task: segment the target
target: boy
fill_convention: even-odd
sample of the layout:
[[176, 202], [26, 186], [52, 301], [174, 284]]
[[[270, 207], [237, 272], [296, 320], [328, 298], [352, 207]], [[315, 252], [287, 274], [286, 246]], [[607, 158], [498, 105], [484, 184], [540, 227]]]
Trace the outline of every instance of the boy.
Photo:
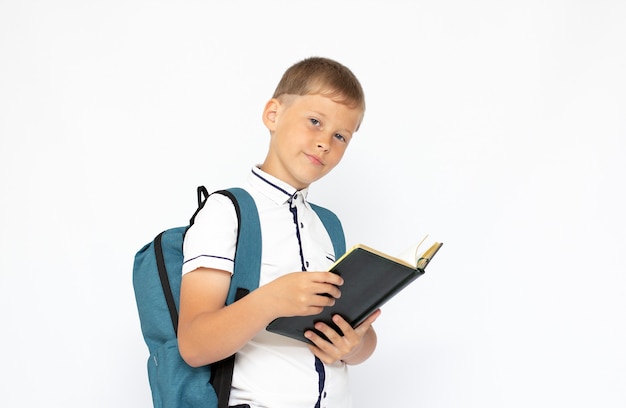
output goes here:
[[321, 322], [316, 326], [329, 340], [324, 339], [311, 331], [305, 332], [312, 345], [265, 331], [265, 327], [276, 317], [319, 314], [323, 307], [332, 305], [340, 295], [341, 277], [327, 271], [334, 261], [332, 243], [320, 220], [306, 201], [309, 185], [327, 174], [339, 163], [353, 135], [358, 129], [365, 111], [364, 96], [359, 82], [349, 69], [335, 61], [323, 58], [309, 58], [295, 64], [286, 71], [263, 111], [263, 121], [270, 133], [269, 149], [263, 164], [253, 168], [244, 187], [253, 197], [258, 208], [262, 233], [262, 264], [259, 288], [233, 304], [224, 307], [233, 266], [238, 221], [232, 203], [221, 195], [211, 195], [188, 231], [184, 243], [183, 277], [181, 287], [178, 338], [181, 355], [190, 366], [207, 365], [237, 353], [230, 397], [231, 406], [304, 408], [323, 407], [349, 407], [350, 401], [346, 364], [360, 364], [374, 352], [377, 336], [371, 326], [381, 312], [377, 311], [355, 330], [339, 316], [333, 317], [343, 336]]

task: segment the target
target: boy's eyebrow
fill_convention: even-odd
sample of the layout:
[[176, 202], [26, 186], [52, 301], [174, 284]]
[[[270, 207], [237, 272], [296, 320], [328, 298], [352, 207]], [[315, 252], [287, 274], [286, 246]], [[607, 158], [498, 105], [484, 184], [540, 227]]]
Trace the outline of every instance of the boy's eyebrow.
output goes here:
[[316, 115], [323, 117], [326, 117], [329, 116], [324, 113], [316, 110], [311, 110], [310, 112]]

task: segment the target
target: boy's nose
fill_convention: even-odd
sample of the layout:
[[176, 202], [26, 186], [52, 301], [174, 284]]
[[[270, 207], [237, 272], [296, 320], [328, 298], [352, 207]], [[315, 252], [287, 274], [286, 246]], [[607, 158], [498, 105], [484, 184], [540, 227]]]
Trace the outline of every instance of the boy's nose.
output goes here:
[[332, 135], [327, 135], [323, 134], [325, 135], [320, 135], [317, 141], [317, 147], [322, 150], [326, 151], [329, 149], [330, 145], [330, 141], [332, 137]]

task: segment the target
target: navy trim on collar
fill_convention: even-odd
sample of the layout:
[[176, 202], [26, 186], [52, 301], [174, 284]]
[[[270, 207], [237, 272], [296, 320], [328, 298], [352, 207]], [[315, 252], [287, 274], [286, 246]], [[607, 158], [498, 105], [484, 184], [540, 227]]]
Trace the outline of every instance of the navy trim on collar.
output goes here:
[[[306, 198], [308, 194], [308, 187], [301, 190], [297, 190], [292, 186], [285, 182], [263, 171], [258, 167], [256, 166], [251, 169], [252, 176], [251, 174], [249, 181], [261, 192], [279, 204], [283, 204], [293, 199], [300, 192], [306, 203]], [[257, 177], [252, 177], [253, 175]]]
[[254, 169], [252, 169], [251, 172], [260, 179], [268, 184], [282, 192], [288, 196], [290, 197], [295, 193], [290, 193], [285, 190], [279, 186], [273, 183], [261, 175], [254, 171]]

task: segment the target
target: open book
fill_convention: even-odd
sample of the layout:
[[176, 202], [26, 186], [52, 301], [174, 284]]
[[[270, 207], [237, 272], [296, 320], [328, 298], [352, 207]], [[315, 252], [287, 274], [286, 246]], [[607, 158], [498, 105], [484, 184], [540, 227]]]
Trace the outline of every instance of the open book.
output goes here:
[[341, 287], [341, 296], [332, 307], [327, 307], [318, 315], [306, 316], [284, 317], [276, 319], [267, 326], [267, 330], [303, 341], [310, 342], [304, 336], [305, 331], [312, 330], [323, 336], [320, 332], [314, 329], [314, 323], [322, 321], [341, 333], [340, 329], [331, 321], [332, 315], [339, 314], [353, 327], [357, 327], [372, 313], [416, 279], [423, 274], [426, 267], [443, 244], [439, 242], [434, 242], [423, 252], [427, 237], [419, 243], [411, 247], [396, 258], [362, 244], [354, 246], [332, 265], [330, 271], [338, 274], [343, 277], [344, 283]]

